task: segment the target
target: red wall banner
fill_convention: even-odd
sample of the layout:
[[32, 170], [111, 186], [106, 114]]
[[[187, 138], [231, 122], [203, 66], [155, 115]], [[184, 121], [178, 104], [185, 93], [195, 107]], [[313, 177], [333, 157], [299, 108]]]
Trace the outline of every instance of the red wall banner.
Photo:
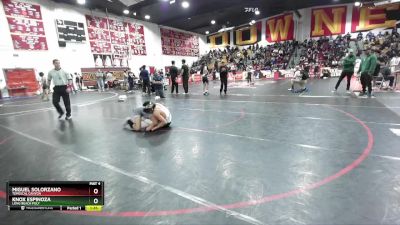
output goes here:
[[41, 36], [45, 36], [44, 26], [42, 21], [22, 18], [17, 18], [7, 17], [8, 25], [9, 23], [10, 32], [16, 34], [37, 35]]
[[47, 50], [47, 46], [46, 39], [45, 37], [36, 36], [16, 35], [12, 34], [11, 36], [13, 43], [14, 49], [29, 50]]
[[291, 14], [287, 14], [274, 17], [270, 18], [266, 21], [266, 33], [267, 41], [270, 42], [278, 42], [282, 41], [293, 40], [294, 38], [294, 28], [293, 13], [289, 13]]
[[147, 55], [146, 50], [145, 40], [144, 35], [144, 27], [141, 25], [134, 23], [135, 24], [129, 23], [128, 24], [128, 33], [129, 35], [128, 42], [131, 47], [133, 56], [134, 55]]
[[18, 2], [10, 0], [2, 0], [5, 13], [6, 14], [12, 41], [15, 50], [46, 50], [48, 49], [41, 12], [40, 5], [36, 5], [27, 3]]
[[387, 5], [389, 6], [371, 8], [369, 7], [353, 7], [351, 32], [357, 32], [375, 29], [377, 28], [381, 28], [396, 27], [396, 20], [386, 20], [386, 10], [395, 10], [399, 11], [400, 7], [400, 4]]
[[336, 7], [318, 8], [312, 9], [311, 22], [311, 37], [328, 36], [333, 35], [344, 34], [345, 32], [346, 18], [347, 6], [334, 6]]
[[13, 1], [11, 0], [3, 0], [3, 5], [6, 16], [15, 17], [19, 17], [31, 19], [42, 20], [41, 10], [40, 9], [40, 5], [35, 5], [27, 3]]
[[136, 24], [104, 18], [97, 17], [86, 15], [86, 19], [88, 28], [89, 37], [92, 53], [107, 54], [112, 54], [118, 58], [128, 58], [129, 52], [133, 55], [147, 55], [146, 50], [144, 34], [144, 29], [143, 25]]
[[173, 30], [162, 28], [160, 28], [161, 35], [162, 49], [162, 53], [165, 55], [171, 55], [186, 56], [199, 57], [199, 39], [197, 36], [187, 33], [180, 32]]

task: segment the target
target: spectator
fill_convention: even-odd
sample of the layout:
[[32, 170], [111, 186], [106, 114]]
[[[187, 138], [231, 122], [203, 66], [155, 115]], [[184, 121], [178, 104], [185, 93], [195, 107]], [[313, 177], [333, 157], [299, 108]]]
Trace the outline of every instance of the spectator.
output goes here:
[[296, 70], [294, 74], [294, 78], [292, 79], [291, 80], [291, 88], [288, 89], [289, 91], [296, 92], [294, 86], [295, 84], [299, 84], [301, 88], [300, 91], [301, 92], [302, 92], [306, 90], [306, 88], [305, 86], [309, 77], [308, 75], [308, 71], [301, 71], [299, 66], [296, 66]]
[[49, 92], [49, 86], [43, 72], [40, 72], [39, 74], [40, 78], [39, 82], [42, 88], [42, 97], [41, 97], [43, 101], [49, 101], [49, 96], [48, 98]]
[[200, 73], [202, 75], [203, 91], [203, 95], [209, 95], [208, 88], [209, 82], [208, 78], [209, 72], [207, 67], [203, 62], [202, 67]]
[[133, 90], [134, 82], [134, 77], [133, 72], [129, 70], [128, 73], [127, 82], [128, 80], [128, 91], [132, 91]]
[[172, 61], [171, 63], [172, 65], [169, 70], [169, 72], [171, 79], [171, 84], [172, 82], [171, 87], [172, 85], [171, 90], [171, 94], [173, 93], [176, 88], [176, 94], [178, 94], [179, 93], [178, 88], [178, 81], [177, 83], [178, 75], [178, 69], [175, 65], [175, 61]]
[[350, 86], [351, 78], [354, 73], [355, 60], [356, 60], [355, 56], [352, 49], [349, 50], [349, 54], [343, 61], [343, 70], [341, 74], [333, 92], [337, 92], [337, 90], [340, 84], [344, 77], [347, 77], [347, 87], [346, 89], [349, 94], [350, 92]]
[[155, 70], [155, 72], [153, 76], [153, 85], [156, 95], [156, 99], [159, 98], [165, 98], [163, 89], [163, 80], [164, 78], [162, 74], [162, 72], [160, 69], [159, 71]]
[[183, 87], [186, 95], [187, 93], [188, 95], [188, 89], [189, 73], [189, 68], [186, 64], [186, 60], [183, 59], [182, 62], [181, 74], [183, 83]]
[[142, 87], [143, 95], [145, 95], [147, 91], [149, 97], [151, 94], [150, 76], [150, 75], [144, 64], [141, 68], [140, 74], [139, 76], [142, 82]]
[[104, 74], [103, 73], [99, 68], [96, 74], [97, 84], [99, 93], [100, 91], [104, 91], [104, 82], [103, 78]]
[[363, 59], [360, 67], [361, 77], [362, 91], [359, 96], [364, 96], [366, 92], [366, 88], [368, 87], [368, 97], [372, 97], [372, 77], [375, 71], [375, 69], [377, 61], [376, 55], [373, 53], [371, 53], [371, 49], [372, 48], [368, 47], [365, 50], [366, 58]]
[[220, 82], [221, 80], [220, 94], [222, 94], [222, 90], [224, 90], [224, 93], [227, 94], [227, 89], [228, 73], [228, 67], [227, 67], [225, 62], [222, 62], [222, 64], [219, 70], [220, 72]]
[[385, 81], [389, 80], [389, 89], [393, 90], [394, 81], [395, 77], [391, 74], [391, 69], [389, 67], [388, 63], [386, 63], [382, 60], [380, 63], [382, 64], [381, 71], [383, 77]]
[[77, 73], [75, 73], [75, 82], [78, 88], [78, 90], [82, 91], [81, 76]]

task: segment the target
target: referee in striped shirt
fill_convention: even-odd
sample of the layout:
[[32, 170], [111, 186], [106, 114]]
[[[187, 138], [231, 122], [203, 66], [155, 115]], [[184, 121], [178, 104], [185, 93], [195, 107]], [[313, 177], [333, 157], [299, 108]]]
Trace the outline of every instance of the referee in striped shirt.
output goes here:
[[53, 97], [52, 101], [59, 115], [58, 119], [61, 119], [64, 114], [63, 110], [60, 106], [60, 97], [62, 97], [65, 106], [66, 112], [66, 118], [64, 119], [68, 120], [72, 119], [71, 112], [71, 107], [69, 93], [72, 91], [67, 86], [72, 84], [72, 79], [69, 73], [65, 72], [60, 66], [60, 62], [57, 58], [53, 60], [54, 69], [50, 70], [48, 74], [48, 82], [49, 86], [50, 84], [53, 79], [54, 88]]

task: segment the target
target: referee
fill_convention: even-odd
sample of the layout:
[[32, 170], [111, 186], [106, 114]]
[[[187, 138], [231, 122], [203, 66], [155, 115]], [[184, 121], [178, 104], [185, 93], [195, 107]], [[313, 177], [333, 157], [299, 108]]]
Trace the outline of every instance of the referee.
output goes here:
[[72, 79], [69, 73], [65, 72], [60, 66], [60, 62], [57, 58], [53, 60], [54, 69], [50, 70], [48, 74], [48, 85], [50, 85], [52, 80], [53, 80], [54, 85], [53, 100], [53, 104], [59, 114], [58, 120], [59, 119], [61, 119], [64, 114], [63, 110], [60, 106], [60, 97], [62, 97], [65, 107], [66, 111], [66, 115], [65, 119], [68, 120], [72, 119], [71, 112], [71, 107], [69, 94], [71, 91], [69, 87], [67, 86], [73, 84], [71, 83]]

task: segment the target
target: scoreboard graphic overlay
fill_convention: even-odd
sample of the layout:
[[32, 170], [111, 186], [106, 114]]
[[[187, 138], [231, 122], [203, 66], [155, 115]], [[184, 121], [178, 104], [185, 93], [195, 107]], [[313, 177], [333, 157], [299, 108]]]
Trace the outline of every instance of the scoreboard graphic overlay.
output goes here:
[[43, 182], [21, 181], [11, 181], [6, 183], [7, 193], [6, 203], [10, 211], [11, 210], [43, 210], [88, 211], [101, 211], [104, 204], [104, 181], [59, 181]]

